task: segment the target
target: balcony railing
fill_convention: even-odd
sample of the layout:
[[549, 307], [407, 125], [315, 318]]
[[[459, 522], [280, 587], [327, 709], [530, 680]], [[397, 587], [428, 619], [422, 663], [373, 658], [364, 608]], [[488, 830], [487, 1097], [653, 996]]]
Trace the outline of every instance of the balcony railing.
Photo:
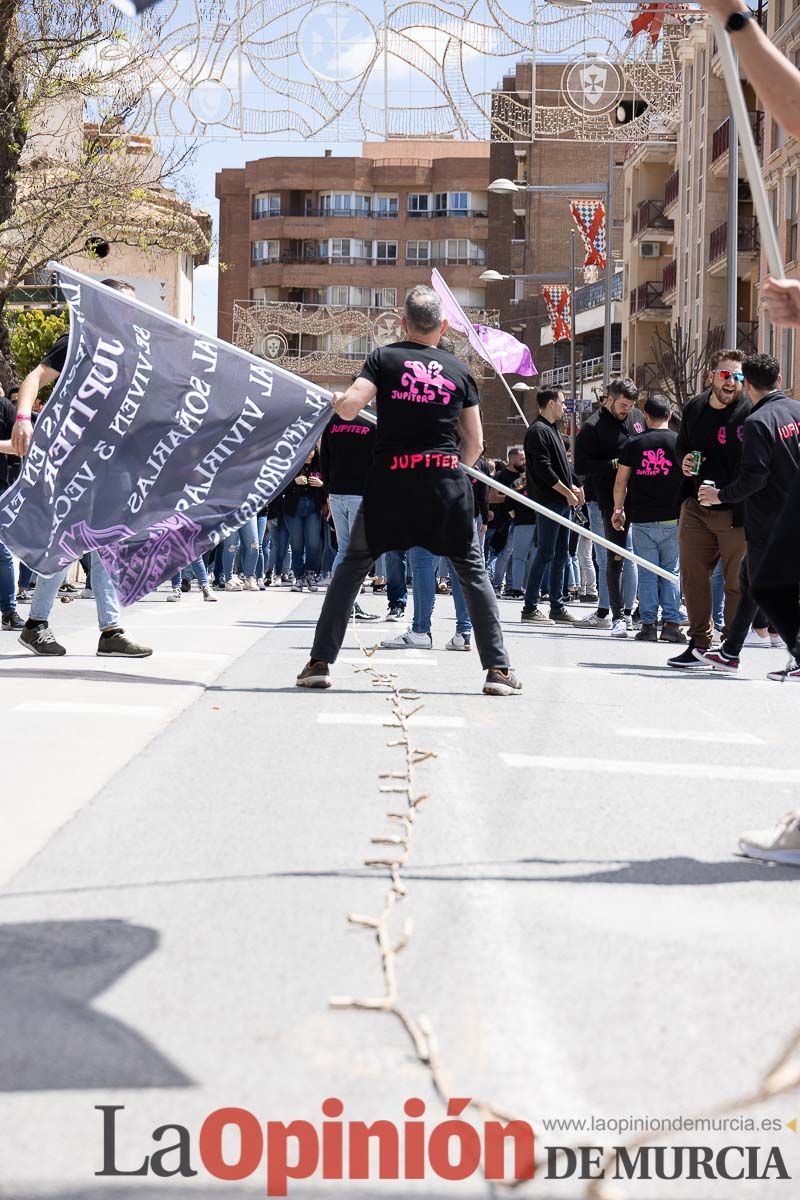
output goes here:
[[641, 203], [633, 213], [632, 220], [632, 237], [648, 229], [672, 231], [675, 223], [664, 216], [665, 201], [660, 201], [651, 200]]
[[[737, 331], [736, 348], [747, 354], [752, 354], [758, 352], [758, 337], [759, 325], [757, 321], [750, 320], [737, 322]], [[708, 339], [708, 349], [711, 353], [725, 348], [727, 339], [725, 325], [720, 325], [715, 327], [710, 331]]]
[[467, 217], [468, 218], [488, 218], [488, 212], [484, 209], [442, 209], [430, 211], [384, 211], [360, 208], [307, 208], [303, 206], [291, 206], [278, 211], [260, 211], [252, 210], [252, 217], [254, 221], [285, 217], [302, 218], [313, 218], [361, 217], [367, 219], [393, 219], [403, 216], [413, 219], [417, 218], [426, 219]]
[[[577, 289], [575, 293], [575, 309], [576, 315], [605, 304], [606, 283], [604, 278], [596, 282]], [[617, 272], [612, 276], [611, 289], [611, 300], [622, 300], [623, 290], [623, 272]]]
[[[541, 379], [541, 386], [566, 388], [571, 386], [571, 365], [567, 365], [542, 372]], [[583, 378], [584, 382], [603, 376], [604, 372], [605, 358], [601, 356], [589, 359], [585, 359], [575, 368], [578, 379]], [[610, 375], [618, 375], [621, 370], [621, 352], [615, 352], [611, 355], [610, 364]]]
[[[758, 251], [760, 243], [757, 221], [755, 217], [740, 217], [737, 223], [738, 253], [754, 253]], [[710, 239], [709, 263], [715, 263], [728, 254], [728, 222], [726, 221], [711, 232]]]
[[660, 309], [666, 307], [663, 297], [664, 286], [662, 281], [651, 281], [642, 284], [630, 292], [630, 315], [650, 309]]
[[675, 171], [667, 180], [665, 185], [664, 200], [664, 208], [668, 207], [677, 202], [679, 197], [680, 175], [679, 171]]
[[677, 262], [673, 261], [666, 265], [663, 272], [663, 292], [666, 294], [674, 290], [677, 282]]
[[252, 265], [256, 266], [281, 264], [290, 265], [301, 264], [367, 266], [365, 265], [394, 266], [398, 262], [396, 257], [387, 258], [376, 256], [343, 256], [308, 254], [291, 251], [282, 251], [279, 258], [251, 258]]
[[[730, 150], [730, 138], [731, 124], [729, 116], [714, 130], [712, 137], [712, 148], [711, 163], [714, 163]], [[760, 156], [763, 149], [763, 112], [753, 110], [749, 114], [752, 130]]]

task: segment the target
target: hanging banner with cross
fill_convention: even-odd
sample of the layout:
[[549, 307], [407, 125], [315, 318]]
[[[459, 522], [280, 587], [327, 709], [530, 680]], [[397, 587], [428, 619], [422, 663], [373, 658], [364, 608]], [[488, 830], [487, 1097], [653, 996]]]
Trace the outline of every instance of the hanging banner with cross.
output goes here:
[[562, 285], [543, 286], [543, 297], [547, 308], [553, 335], [554, 341], [570, 339], [571, 333], [570, 289]]
[[569, 203], [572, 216], [580, 233], [586, 249], [586, 256], [583, 269], [594, 267], [605, 270], [607, 241], [606, 232], [606, 209], [603, 200], [571, 199]]

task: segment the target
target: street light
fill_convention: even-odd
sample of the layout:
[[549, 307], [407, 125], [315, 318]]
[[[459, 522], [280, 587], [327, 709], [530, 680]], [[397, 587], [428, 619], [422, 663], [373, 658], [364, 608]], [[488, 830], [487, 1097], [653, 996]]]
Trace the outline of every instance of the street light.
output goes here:
[[524, 382], [518, 382], [512, 386], [512, 391], [520, 393], [525, 393], [536, 390]]
[[490, 182], [487, 190], [491, 193], [499, 195], [510, 195], [516, 193], [520, 188], [516, 183], [509, 179], [505, 178], [500, 178]]
[[486, 282], [499, 282], [511, 278], [511, 276], [502, 274], [493, 269], [486, 269], [479, 277], [480, 280]]

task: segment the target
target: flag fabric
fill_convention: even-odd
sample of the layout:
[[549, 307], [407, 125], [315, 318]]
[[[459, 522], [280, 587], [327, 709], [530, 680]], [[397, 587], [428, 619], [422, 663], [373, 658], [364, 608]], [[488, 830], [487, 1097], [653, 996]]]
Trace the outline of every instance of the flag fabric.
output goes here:
[[632, 20], [630, 27], [626, 32], [624, 36], [628, 38], [633, 38], [641, 32], [647, 32], [652, 45], [656, 45], [660, 37], [667, 11], [665, 3], [649, 3], [641, 6], [639, 14]]
[[470, 322], [451, 290], [439, 272], [433, 268], [431, 279], [432, 286], [443, 302], [444, 314], [450, 326], [466, 335], [474, 351], [492, 366], [498, 374], [513, 374], [532, 376], [538, 373], [528, 347], [510, 334], [502, 330]]
[[161, 2], [161, 0], [110, 0], [111, 4], [127, 16], [132, 17], [138, 16], [152, 7]]
[[607, 240], [606, 231], [606, 209], [603, 200], [593, 200], [573, 199], [569, 201], [571, 213], [583, 240], [586, 250], [586, 256], [583, 269], [595, 267], [599, 269], [605, 269]]
[[543, 295], [547, 309], [553, 334], [554, 341], [571, 338], [570, 289], [562, 285], [543, 286]]
[[202, 335], [181, 322], [67, 268], [52, 264], [72, 312], [66, 364], [39, 418], [17, 482], [0, 497], [0, 538], [27, 566], [47, 577], [87, 552], [97, 549], [125, 605], [135, 601], [238, 529], [285, 488], [316, 443], [331, 414], [331, 393], [217, 338]]

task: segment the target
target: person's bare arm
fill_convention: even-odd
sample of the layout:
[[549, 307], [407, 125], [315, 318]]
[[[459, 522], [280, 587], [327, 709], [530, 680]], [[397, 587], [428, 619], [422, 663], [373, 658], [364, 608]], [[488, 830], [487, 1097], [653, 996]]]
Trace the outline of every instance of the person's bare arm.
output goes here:
[[60, 374], [52, 368], [41, 363], [22, 380], [17, 397], [17, 417], [11, 438], [13, 453], [22, 456], [26, 453], [32, 436], [32, 425], [30, 420], [34, 405], [40, 390], [48, 384], [55, 382]]
[[[749, 21], [743, 29], [732, 36], [732, 43], [738, 54], [744, 74], [753, 87], [767, 112], [793, 137], [800, 138], [800, 72], [778, 48], [773, 45], [756, 21]], [[746, 12], [750, 7], [742, 0], [701, 0], [702, 6], [724, 24], [734, 12]]]
[[0, 454], [11, 455], [15, 455], [16, 453], [12, 445], [11, 439], [4, 440], [0, 440]]
[[476, 404], [468, 408], [463, 409], [458, 422], [458, 429], [460, 441], [460, 452], [462, 461], [469, 466], [473, 466], [481, 454], [483, 443], [483, 434], [480, 410]]
[[334, 393], [332, 404], [335, 413], [344, 419], [349, 420], [353, 418], [375, 398], [377, 391], [376, 386], [366, 378], [358, 377], [344, 393]]

